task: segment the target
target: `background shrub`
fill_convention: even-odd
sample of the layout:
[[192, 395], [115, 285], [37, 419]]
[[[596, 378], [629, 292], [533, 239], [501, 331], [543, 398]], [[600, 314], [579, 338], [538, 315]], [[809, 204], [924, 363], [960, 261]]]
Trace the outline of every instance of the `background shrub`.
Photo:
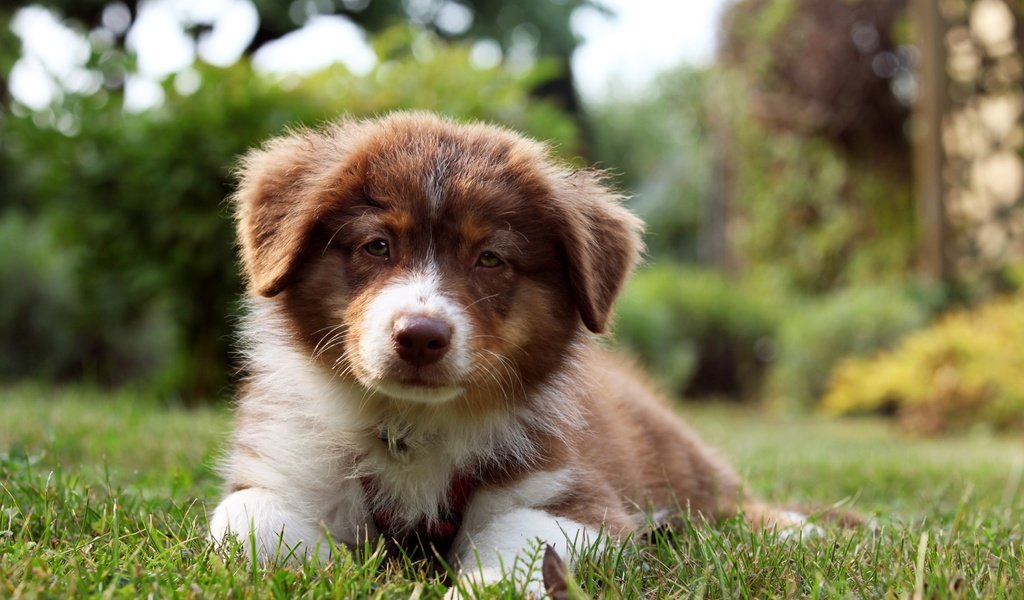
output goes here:
[[602, 158], [602, 165], [611, 169], [621, 187], [631, 191], [630, 207], [646, 221], [645, 240], [649, 254], [658, 261], [673, 260], [692, 264], [704, 257], [701, 232], [709, 197], [713, 189], [713, 159], [706, 120], [705, 99], [711, 72], [684, 67], [664, 73], [652, 85], [651, 92], [638, 97], [612, 98], [592, 108], [590, 114], [596, 155]]
[[153, 379], [170, 360], [167, 350], [172, 332], [170, 324], [155, 311], [137, 311], [138, 318], [131, 320], [104, 320], [97, 322], [90, 318], [94, 313], [80, 301], [77, 274], [81, 268], [77, 256], [58, 245], [46, 220], [29, 216], [20, 211], [11, 211], [0, 217], [0, 321], [0, 380], [11, 381], [34, 376], [57, 381], [84, 379], [106, 384], [116, 384]]
[[1024, 352], [1024, 296], [1018, 295], [984, 304], [974, 309], [951, 313], [930, 327], [910, 335], [895, 349], [867, 358], [850, 358], [842, 361], [831, 378], [821, 406], [830, 414], [895, 412], [903, 426], [914, 432], [929, 434], [965, 428], [982, 423], [998, 428], [1024, 430]]
[[[4, 139], [2, 167], [18, 180], [7, 184], [32, 200], [25, 208], [44, 215], [53, 232], [50, 254], [73, 256], [74, 268], [64, 266], [64, 276], [52, 275], [21, 300], [54, 307], [47, 319], [52, 330], [79, 328], [86, 339], [103, 341], [85, 345], [83, 356], [100, 381], [120, 381], [138, 376], [137, 351], [139, 345], [164, 358], [153, 378], [167, 395], [192, 403], [221, 395], [230, 381], [232, 321], [240, 288], [234, 256], [234, 228], [224, 200], [232, 191], [231, 168], [240, 154], [289, 126], [312, 125], [341, 116], [365, 117], [407, 107], [433, 110], [464, 119], [498, 122], [549, 141], [568, 157], [577, 149], [577, 128], [571, 119], [551, 104], [531, 98], [528, 91], [551, 75], [550, 65], [542, 60], [526, 72], [473, 66], [468, 46], [444, 43], [432, 35], [399, 26], [383, 32], [373, 40], [379, 63], [368, 74], [357, 77], [339, 65], [302, 78], [278, 78], [255, 73], [246, 58], [228, 68], [197, 65], [200, 87], [183, 95], [168, 80], [163, 105], [138, 114], [124, 113], [120, 93], [103, 90], [90, 95], [67, 95], [61, 104], [41, 113], [16, 113], [1, 123]], [[47, 378], [47, 349], [20, 341], [25, 374]], [[147, 322], [165, 323], [170, 332], [158, 340], [142, 335]], [[66, 305], [73, 298], [74, 317]]]
[[619, 342], [638, 357], [671, 392], [691, 395], [748, 395], [758, 388], [767, 362], [771, 357], [772, 339], [777, 326], [776, 301], [773, 295], [748, 283], [741, 285], [718, 272], [664, 262], [644, 269], [635, 275], [619, 300], [617, 310], [616, 331]]
[[50, 377], [69, 376], [76, 370], [77, 356], [81, 349], [73, 327], [77, 314], [70, 256], [56, 252], [52, 238], [41, 224], [30, 221], [24, 214], [11, 212], [0, 221], [0, 289], [4, 290], [0, 297], [0, 377], [9, 380], [37, 373]]
[[911, 296], [905, 288], [893, 284], [850, 288], [819, 297], [794, 300], [782, 319], [779, 331], [778, 358], [771, 375], [770, 396], [772, 404], [785, 410], [804, 410], [813, 407], [820, 399], [833, 366], [845, 357], [869, 354], [893, 344], [908, 332], [925, 324], [929, 313], [926, 304]]

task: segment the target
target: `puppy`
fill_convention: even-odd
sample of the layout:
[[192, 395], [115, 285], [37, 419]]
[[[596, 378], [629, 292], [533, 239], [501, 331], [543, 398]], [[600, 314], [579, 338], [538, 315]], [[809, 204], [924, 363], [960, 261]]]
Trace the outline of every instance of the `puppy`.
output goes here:
[[[223, 467], [227, 492], [211, 519], [212, 537], [219, 542], [234, 534], [263, 559], [287, 556], [329, 556], [331, 544], [354, 545], [380, 537], [406, 548], [426, 548], [460, 569], [462, 577], [485, 583], [496, 581], [521, 556], [547, 542], [571, 561], [582, 549], [686, 512], [713, 519], [742, 512], [755, 526], [800, 526], [800, 517], [765, 507], [744, 495], [737, 475], [686, 427], [639, 373], [599, 343], [622, 285], [641, 256], [641, 225], [595, 171], [571, 169], [554, 162], [544, 146], [495, 126], [458, 124], [425, 113], [398, 113], [378, 120], [338, 122], [320, 130], [298, 130], [272, 140], [243, 158], [234, 203], [241, 257], [248, 290], [243, 349], [248, 376], [238, 396], [235, 433]], [[534, 575], [524, 583], [533, 591], [543, 591]]]

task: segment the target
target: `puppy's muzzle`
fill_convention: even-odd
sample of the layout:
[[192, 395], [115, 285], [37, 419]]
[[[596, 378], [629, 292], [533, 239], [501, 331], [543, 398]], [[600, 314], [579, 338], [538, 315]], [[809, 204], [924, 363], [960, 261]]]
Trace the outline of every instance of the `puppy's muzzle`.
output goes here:
[[395, 325], [393, 332], [394, 347], [396, 352], [401, 359], [418, 368], [434, 364], [441, 360], [448, 351], [451, 342], [452, 332], [451, 326], [444, 321], [434, 317], [423, 315], [410, 315], [398, 320]]

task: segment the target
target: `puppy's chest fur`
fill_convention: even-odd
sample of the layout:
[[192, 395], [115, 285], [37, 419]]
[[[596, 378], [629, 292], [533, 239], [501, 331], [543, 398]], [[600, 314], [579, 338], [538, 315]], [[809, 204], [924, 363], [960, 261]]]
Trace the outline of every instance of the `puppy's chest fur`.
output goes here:
[[451, 483], [456, 480], [470, 478], [475, 486], [484, 484], [492, 471], [521, 463], [529, 458], [507, 454], [508, 445], [498, 440], [484, 439], [470, 431], [452, 427], [430, 428], [415, 425], [401, 419], [385, 419], [363, 435], [363, 452], [356, 470], [364, 482], [371, 479], [377, 498], [367, 497], [371, 509], [382, 507], [373, 505], [375, 501], [386, 503], [386, 507], [397, 512], [398, 521], [410, 525], [424, 519], [431, 520], [437, 518], [437, 511], [445, 509], [449, 501]]
[[561, 414], [534, 410], [525, 405], [517, 410], [464, 419], [454, 414], [443, 420], [385, 417], [362, 436], [363, 450], [356, 471], [361, 477], [373, 477], [377, 498], [367, 497], [371, 510], [381, 507], [373, 502], [382, 502], [391, 510], [397, 511], [397, 522], [408, 526], [435, 519], [448, 508], [452, 498], [452, 486], [469, 486], [468, 493], [494, 486], [503, 486], [538, 469], [555, 466], [554, 448], [564, 445], [564, 438], [580, 426], [581, 419], [571, 411]]
[[514, 457], [498, 458], [494, 450], [476, 439], [467, 439], [459, 433], [443, 429], [427, 430], [392, 418], [372, 428], [368, 435], [367, 449], [357, 469], [368, 510], [377, 529], [388, 537], [402, 537], [404, 533], [415, 531], [417, 535], [448, 539], [461, 524], [462, 514], [475, 488], [486, 485], [489, 473], [499, 461], [514, 461]]
[[[372, 396], [357, 387], [339, 383], [331, 373], [308, 360], [290, 338], [277, 309], [269, 302], [253, 301], [247, 321], [247, 356], [252, 376], [239, 401], [239, 416], [243, 424], [236, 432], [235, 446], [241, 450], [229, 456], [229, 470], [236, 473], [263, 470], [268, 463], [258, 455], [276, 454], [275, 466], [288, 482], [305, 481], [317, 488], [312, 494], [293, 488], [296, 498], [324, 497], [323, 507], [333, 504], [326, 499], [346, 488], [368, 516], [386, 509], [396, 529], [411, 529], [424, 522], [441, 520], [449, 507], [452, 482], [464, 477], [472, 480], [472, 492], [498, 481], [504, 482], [538, 464], [549, 451], [541, 444], [557, 431], [561, 434], [580, 425], [567, 410], [562, 416], [524, 406], [516, 410], [466, 415], [455, 407], [431, 410], [411, 407]], [[260, 449], [256, 456], [243, 450], [247, 448]], [[367, 480], [371, 480], [374, 493], [367, 493]], [[553, 387], [546, 393], [564, 393]], [[241, 479], [239, 488], [249, 484]], [[265, 475], [257, 472], [255, 480]]]

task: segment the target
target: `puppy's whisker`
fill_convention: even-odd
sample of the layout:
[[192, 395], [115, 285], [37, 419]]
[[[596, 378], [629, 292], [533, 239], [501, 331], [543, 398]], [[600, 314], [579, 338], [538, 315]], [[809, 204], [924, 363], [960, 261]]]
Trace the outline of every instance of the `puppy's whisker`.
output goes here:
[[482, 366], [478, 371], [483, 376], [493, 382], [496, 389], [501, 395], [503, 399], [508, 400], [508, 391], [505, 387], [505, 383], [499, 375], [496, 369], [490, 368], [490, 365], [485, 363], [485, 361], [479, 360]]
[[491, 294], [480, 298], [472, 302], [464, 307], [467, 309], [479, 303], [499, 296], [496, 292], [495, 294]]
[[366, 410], [369, 404], [370, 399], [373, 394], [373, 390], [368, 387], [364, 387], [362, 396], [359, 403], [360, 410]]
[[495, 366], [499, 368], [488, 369], [499, 385], [504, 397], [507, 402], [513, 400], [514, 388], [515, 383], [512, 375], [499, 356], [493, 353], [489, 353], [495, 357]]
[[315, 334], [329, 330], [333, 330], [339, 327], [343, 327], [347, 326], [346, 322], [333, 325], [327, 325], [318, 329], [313, 331], [312, 334]]
[[[339, 332], [343, 333], [346, 328], [346, 324], [340, 324], [329, 328], [324, 328], [328, 330], [320, 338], [320, 339], [314, 348], [314, 355], [322, 345], [329, 343], [335, 339]], [[319, 330], [323, 332], [323, 329]]]
[[331, 377], [328, 383], [332, 383], [339, 378], [345, 379], [344, 378], [352, 376], [354, 369], [352, 362], [349, 360], [345, 367], [339, 371], [338, 368], [346, 359], [348, 355], [346, 350], [334, 362], [331, 367]]
[[511, 359], [507, 357], [494, 352], [486, 350], [496, 358], [498, 362], [504, 369], [509, 376], [510, 382], [512, 384], [518, 384], [523, 395], [526, 395], [525, 387], [523, 383], [522, 378]]
[[[499, 385], [499, 390], [503, 395], [507, 405], [511, 407], [517, 397], [526, 397], [526, 392], [521, 375], [515, 367], [514, 363], [510, 359], [488, 349], [482, 349], [482, 352], [494, 357], [490, 364], [499, 368], [494, 368], [488, 365], [481, 368], [484, 372], [493, 378], [497, 377], [496, 373], [500, 370], [501, 378]], [[521, 392], [521, 396], [517, 396], [516, 391]]]
[[340, 343], [347, 332], [347, 327], [344, 325], [339, 325], [323, 336], [318, 344], [314, 347], [314, 351], [311, 355], [311, 361], [318, 359], [329, 350], [335, 347]]
[[[481, 349], [481, 351], [493, 357], [495, 365], [499, 367], [505, 378], [498, 379], [497, 369], [483, 367], [483, 372], [493, 379], [507, 406], [512, 407], [516, 399], [516, 388], [522, 393], [522, 397], [526, 397], [526, 391], [521, 377], [515, 368], [513, 363], [507, 358], [493, 351], [486, 349]], [[507, 382], [508, 388], [505, 387]]]
[[321, 252], [321, 256], [325, 255], [330, 248], [335, 238], [350, 222], [346, 222], [341, 225], [334, 231]]
[[352, 368], [353, 362], [350, 358], [347, 351], [343, 351], [340, 356], [336, 358], [332, 366], [333, 369], [337, 369], [337, 367], [343, 363], [347, 364], [349, 369]]

